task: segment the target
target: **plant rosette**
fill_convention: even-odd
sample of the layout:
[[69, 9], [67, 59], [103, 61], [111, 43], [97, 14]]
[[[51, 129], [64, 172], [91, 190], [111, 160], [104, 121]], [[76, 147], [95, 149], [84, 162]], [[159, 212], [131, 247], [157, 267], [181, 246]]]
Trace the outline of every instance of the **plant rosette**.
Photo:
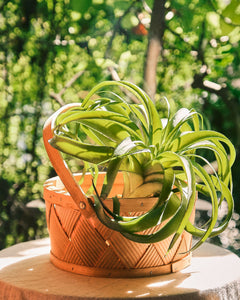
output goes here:
[[[162, 119], [154, 104], [146, 93], [134, 84], [124, 81], [107, 81], [99, 84], [93, 88], [81, 103], [67, 105], [59, 109], [46, 123], [44, 129], [44, 143], [52, 164], [64, 185], [56, 186], [57, 180], [46, 182], [44, 191], [47, 208], [47, 218], [51, 241], [53, 235], [50, 230], [61, 225], [65, 235], [67, 247], [73, 247], [78, 255], [79, 265], [99, 271], [82, 271], [82, 267], [76, 267], [78, 261], [68, 260], [65, 250], [52, 252], [52, 261], [58, 266], [71, 271], [96, 276], [103, 274], [99, 270], [105, 269], [104, 276], [129, 276], [125, 274], [129, 271], [133, 276], [164, 273], [174, 270], [171, 260], [164, 261], [169, 254], [174, 263], [185, 259], [190, 252], [198, 247], [210, 237], [218, 235], [227, 227], [233, 212], [232, 183], [231, 168], [235, 159], [235, 149], [227, 137], [215, 131], [203, 129], [203, 117], [193, 109], [182, 108], [172, 115], [168, 101], [164, 99], [168, 114]], [[85, 254], [76, 248], [89, 248], [90, 234], [86, 235], [76, 234], [74, 226], [84, 215], [84, 220], [79, 227], [84, 228], [86, 220], [99, 236], [93, 236], [93, 242], [99, 239], [104, 239], [104, 246], [121, 255], [123, 244], [127, 243], [128, 247], [140, 247], [137, 251], [146, 253], [148, 248], [150, 258], [154, 252], [161, 252], [157, 267], [152, 262], [146, 265], [142, 256], [136, 261], [116, 267], [119, 271], [112, 271], [115, 267], [107, 265], [101, 266], [99, 262], [102, 258], [95, 254], [97, 262], [87, 266], [83, 258]], [[194, 213], [197, 194], [202, 196], [212, 204], [211, 216], [202, 228], [198, 227], [194, 224]], [[81, 175], [72, 175], [60, 153], [64, 153], [80, 160]], [[223, 201], [227, 202], [228, 210], [224, 219], [219, 224], [218, 211]], [[72, 214], [65, 212], [60, 217], [63, 205], [72, 210]], [[197, 242], [192, 246], [189, 240], [192, 236], [197, 238]], [[79, 238], [75, 245], [72, 241], [73, 232]], [[122, 263], [126, 259], [127, 253], [124, 257], [118, 256], [117, 261]], [[216, 161], [217, 167], [213, 168], [208, 157]], [[182, 263], [182, 267], [175, 265], [175, 270], [181, 269], [188, 263]], [[136, 207], [137, 212], [129, 208], [130, 202]], [[56, 224], [50, 219], [54, 215], [56, 220]], [[93, 251], [99, 254], [103, 249]], [[129, 100], [129, 92], [134, 101]], [[161, 267], [162, 271], [153, 272]], [[116, 236], [122, 241], [116, 242]], [[186, 247], [182, 246], [184, 238], [185, 242]], [[170, 269], [162, 266], [171, 265]], [[146, 271], [131, 271], [139, 269]], [[132, 199], [139, 199], [135, 203]], [[139, 204], [144, 207], [138, 209]], [[51, 247], [55, 247], [54, 241]], [[123, 269], [129, 270], [124, 273]]]

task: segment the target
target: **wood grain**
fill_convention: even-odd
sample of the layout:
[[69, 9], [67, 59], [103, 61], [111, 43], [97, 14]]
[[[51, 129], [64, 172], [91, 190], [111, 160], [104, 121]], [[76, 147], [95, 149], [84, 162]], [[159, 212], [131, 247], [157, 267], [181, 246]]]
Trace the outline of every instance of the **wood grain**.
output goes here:
[[234, 254], [222, 248], [206, 243], [194, 252], [191, 266], [179, 272], [166, 275], [143, 278], [133, 278], [129, 279], [119, 278], [97, 278], [79, 275], [60, 270], [50, 263], [49, 252], [50, 250], [49, 239], [43, 239], [19, 244], [14, 246], [0, 251], [0, 300], [31, 300], [40, 299], [55, 300], [110, 299], [135, 299], [139, 298], [148, 299], [165, 299], [169, 300], [176, 299], [206, 299], [233, 300], [240, 299], [240, 259]]

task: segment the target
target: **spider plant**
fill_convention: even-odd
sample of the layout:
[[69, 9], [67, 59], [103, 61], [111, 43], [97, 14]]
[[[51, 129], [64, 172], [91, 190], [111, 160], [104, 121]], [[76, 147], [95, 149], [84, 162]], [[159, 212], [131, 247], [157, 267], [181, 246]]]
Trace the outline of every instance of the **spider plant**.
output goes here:
[[[199, 238], [192, 250], [196, 248], [209, 238], [219, 234], [227, 227], [233, 211], [232, 184], [231, 167], [235, 159], [235, 150], [229, 139], [222, 134], [215, 131], [203, 129], [203, 117], [193, 109], [180, 108], [175, 114], [171, 113], [169, 103], [165, 100], [168, 113], [164, 120], [160, 118], [155, 106], [147, 94], [134, 84], [124, 81], [106, 81], [95, 86], [81, 103], [57, 116], [53, 130], [55, 135], [50, 141], [51, 145], [61, 151], [81, 160], [84, 166], [84, 170], [89, 170], [94, 166], [93, 179], [93, 207], [99, 220], [108, 227], [118, 231], [128, 239], [141, 243], [154, 243], [173, 235], [169, 250], [184, 230]], [[123, 199], [143, 197], [156, 197], [157, 201], [151, 209], [140, 216], [124, 216], [120, 215], [118, 196], [113, 197], [113, 210], [109, 209], [104, 203], [112, 188], [117, 174], [120, 170], [123, 174], [124, 182]], [[202, 194], [209, 199], [212, 205], [211, 216], [204, 226], [200, 228], [190, 222], [190, 217], [194, 208], [197, 193]], [[104, 168], [106, 172], [103, 186], [99, 194], [96, 189], [94, 183], [98, 175], [99, 167]], [[223, 221], [218, 225], [218, 211], [222, 201], [226, 201], [228, 205], [228, 211]], [[216, 171], [206, 157], [201, 153], [211, 154], [217, 163]], [[150, 234], [142, 232], [157, 225], [164, 221], [164, 226]], [[125, 95], [130, 92], [137, 101], [130, 103]], [[206, 172], [206, 164], [212, 172]], [[115, 88], [119, 88], [119, 93], [114, 92]], [[123, 93], [123, 89], [128, 93]]]

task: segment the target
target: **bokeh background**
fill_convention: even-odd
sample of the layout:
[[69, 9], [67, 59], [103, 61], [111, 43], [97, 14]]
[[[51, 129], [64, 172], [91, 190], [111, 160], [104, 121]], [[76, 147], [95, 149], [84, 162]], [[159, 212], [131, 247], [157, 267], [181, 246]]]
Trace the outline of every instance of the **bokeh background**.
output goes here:
[[[44, 211], [43, 184], [46, 179], [55, 175], [45, 152], [42, 140], [42, 128], [46, 119], [64, 103], [79, 102], [94, 85], [104, 80], [128, 80], [144, 88], [151, 96], [161, 111], [161, 99], [166, 96], [171, 104], [173, 111], [180, 107], [194, 108], [204, 115], [207, 127], [224, 133], [234, 144], [237, 152], [237, 158], [233, 168], [235, 212], [228, 228], [222, 235], [211, 241], [235, 252], [240, 256], [240, 165], [239, 161], [240, 139], [240, 6], [239, 0], [160, 0], [81, 0], [0, 0], [0, 249], [10, 246], [16, 243], [47, 236], [47, 232]], [[202, 223], [209, 215], [209, 208], [206, 202], [197, 214], [197, 222]], [[220, 218], [223, 218], [225, 210], [223, 206]]]

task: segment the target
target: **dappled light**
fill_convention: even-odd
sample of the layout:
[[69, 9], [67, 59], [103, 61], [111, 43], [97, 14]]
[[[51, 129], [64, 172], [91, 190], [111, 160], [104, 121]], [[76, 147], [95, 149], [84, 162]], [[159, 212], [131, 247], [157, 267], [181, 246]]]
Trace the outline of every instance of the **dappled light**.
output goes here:
[[49, 260], [49, 239], [42, 239], [41, 242], [37, 241], [33, 241], [13, 246], [0, 252], [0, 274], [2, 287], [0, 295], [8, 290], [5, 284], [15, 287], [11, 295], [17, 294], [18, 290], [25, 291], [27, 282], [28, 286], [27, 292], [33, 294], [27, 294], [26, 299], [33, 299], [41, 296], [49, 297], [53, 295], [56, 297], [84, 297], [93, 298], [112, 299], [116, 298], [121, 299], [147, 299], [160, 297], [174, 299], [178, 299], [181, 297], [186, 297], [198, 299], [203, 298], [210, 298], [226, 296], [226, 300], [233, 295], [233, 299], [237, 299], [236, 279], [240, 277], [240, 265], [239, 258], [231, 252], [209, 244], [205, 244], [194, 253], [191, 266], [179, 272], [168, 275], [155, 276], [142, 278], [100, 278], [77, 275], [57, 269]]
[[[181, 107], [193, 108], [204, 114], [205, 128], [216, 130], [226, 135], [233, 143], [237, 151], [237, 158], [233, 168], [233, 192], [235, 203], [235, 212], [227, 230], [212, 241], [239, 254], [240, 244], [240, 197], [240, 186], [238, 182], [240, 167], [239, 163], [240, 135], [240, 112], [239, 99], [240, 89], [239, 50], [240, 32], [239, 1], [163, 1], [161, 13], [157, 12], [158, 17], [154, 18], [157, 1], [105, 1], [101, 0], [83, 1], [74, 0], [44, 1], [14, 1], [0, 1], [0, 199], [0, 250], [16, 243], [47, 236], [43, 197], [43, 184], [46, 179], [55, 175], [45, 152], [42, 140], [42, 127], [47, 118], [62, 105], [73, 102], [79, 103], [94, 85], [105, 80], [127, 80], [144, 88], [151, 96], [161, 117], [167, 117], [167, 110], [163, 99], [167, 96], [174, 113]], [[199, 224], [203, 224], [210, 217], [205, 209], [197, 213]], [[72, 159], [68, 159], [69, 164], [76, 172], [82, 168]], [[129, 97], [128, 102], [133, 102], [137, 99]], [[129, 289], [128, 294], [133, 294], [133, 290]], [[151, 44], [152, 37], [156, 43]]]

